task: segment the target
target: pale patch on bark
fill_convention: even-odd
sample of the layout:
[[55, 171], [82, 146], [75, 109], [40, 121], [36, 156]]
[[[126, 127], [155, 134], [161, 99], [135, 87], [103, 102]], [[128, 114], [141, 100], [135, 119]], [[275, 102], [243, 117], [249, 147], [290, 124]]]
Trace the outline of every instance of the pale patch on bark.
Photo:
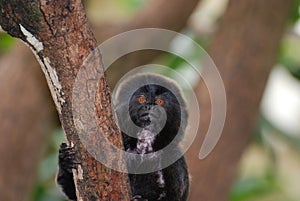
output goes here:
[[78, 178], [78, 179], [82, 180], [83, 178], [83, 170], [81, 166], [82, 165], [78, 165], [78, 167], [77, 171], [78, 175], [77, 174]]
[[73, 176], [76, 192], [77, 200], [79, 201], [83, 201], [82, 197], [80, 196], [80, 192], [78, 190], [77, 186], [77, 182], [78, 180], [82, 180], [83, 178], [83, 170], [81, 166], [82, 165], [78, 165], [77, 170], [73, 169], [72, 172], [73, 172]]
[[[39, 56], [33, 51], [37, 58], [37, 59], [41, 66], [43, 72], [44, 72], [47, 82], [49, 86], [50, 91], [54, 101], [57, 109], [60, 115], [61, 113], [61, 109], [62, 111], [61, 104], [59, 102], [59, 101], [56, 91], [58, 90], [56, 90], [52, 80], [51, 79], [50, 73], [47, 68], [45, 62], [44, 64], [45, 60], [44, 58], [44, 61], [41, 61]], [[48, 64], [48, 68], [50, 65], [51, 64]]]
[[61, 115], [62, 105], [66, 102], [65, 99], [61, 96], [65, 93], [62, 92], [62, 87], [59, 81], [58, 75], [57, 74], [55, 70], [51, 65], [50, 59], [48, 57], [44, 58], [45, 57], [41, 58], [38, 54], [39, 52], [43, 50], [43, 44], [36, 38], [27, 30], [20, 24], [20, 28], [22, 32], [26, 37], [27, 41], [29, 44], [24, 43], [29, 46], [40, 64], [42, 69], [44, 73], [51, 92], [54, 101], [58, 111]]
[[39, 52], [43, 50], [43, 46], [42, 42], [41, 42], [35, 37], [24, 27], [20, 24], [19, 25], [22, 32], [25, 36], [28, 42], [29, 43], [34, 47], [37, 52]]
[[60, 84], [58, 76], [54, 68], [50, 65], [50, 61], [48, 57], [46, 57], [45, 59], [44, 57], [44, 62], [47, 70], [49, 73], [50, 78], [56, 90], [55, 90], [57, 94], [57, 97], [61, 105], [62, 105], [66, 102], [65, 101], [62, 96], [63, 95], [62, 88], [61, 84]]

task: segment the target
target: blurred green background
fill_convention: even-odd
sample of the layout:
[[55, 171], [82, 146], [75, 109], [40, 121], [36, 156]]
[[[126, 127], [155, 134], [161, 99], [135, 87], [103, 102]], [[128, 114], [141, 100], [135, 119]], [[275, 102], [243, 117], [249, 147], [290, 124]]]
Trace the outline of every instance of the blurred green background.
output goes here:
[[[299, 188], [300, 174], [300, 58], [300, 1], [297, 1], [290, 18], [288, 28], [281, 43], [281, 50], [276, 64], [273, 69], [268, 82], [261, 105], [261, 112], [252, 142], [245, 152], [240, 163], [238, 175], [231, 193], [229, 201], [295, 201], [300, 200], [300, 192]], [[63, 201], [65, 199], [61, 192], [54, 182], [57, 168], [57, 154], [59, 145], [65, 139], [62, 130], [58, 128], [52, 136], [39, 167], [38, 176], [35, 183], [35, 189], [32, 195], [32, 201]], [[190, 19], [188, 25], [182, 32], [196, 41], [205, 49], [206, 49], [218, 24], [220, 18], [224, 12], [227, 0], [206, 0], [201, 3]], [[95, 24], [104, 22], [111, 23], [119, 23], [130, 19], [134, 14], [143, 4], [144, 0], [125, 0], [105, 1], [91, 0], [86, 3], [86, 7], [89, 19]], [[181, 59], [171, 55], [166, 55], [158, 58], [156, 62], [166, 65], [178, 70], [183, 73], [191, 80], [195, 79]], [[0, 52], [2, 53], [10, 50], [14, 43], [14, 39], [8, 35], [2, 32], [0, 35]], [[184, 47], [189, 59], [197, 63], [199, 59], [196, 52], [188, 47]], [[174, 39], [172, 47], [180, 46], [180, 42]]]

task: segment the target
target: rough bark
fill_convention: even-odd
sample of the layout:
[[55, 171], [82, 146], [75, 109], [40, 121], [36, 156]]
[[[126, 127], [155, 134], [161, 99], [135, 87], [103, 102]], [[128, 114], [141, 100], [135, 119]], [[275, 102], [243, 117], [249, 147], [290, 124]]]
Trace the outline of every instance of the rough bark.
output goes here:
[[[39, 69], [34, 57], [28, 48], [18, 42], [16, 47], [10, 52], [0, 57], [0, 92], [1, 96], [0, 101], [0, 159], [1, 163], [0, 168], [0, 200], [13, 201], [25, 201], [29, 200], [35, 178], [36, 170], [41, 157], [42, 151], [47, 140], [47, 136], [54, 127], [54, 117], [55, 112], [52, 101], [48, 98], [49, 92], [45, 81], [42, 77], [42, 71]], [[27, 79], [28, 76], [32, 79]]]
[[204, 89], [203, 83], [198, 86], [197, 92], [200, 100], [201, 114], [201, 120], [200, 131], [198, 136], [188, 153], [188, 159], [190, 170], [192, 177], [192, 188], [190, 196], [190, 200], [222, 201], [227, 200], [234, 178], [239, 160], [242, 153], [252, 136], [253, 130], [259, 110], [259, 105], [267, 78], [272, 67], [276, 61], [280, 40], [284, 32], [286, 24], [293, 1], [279, 0], [270, 1], [252, 0], [246, 1], [230, 0], [228, 7], [210, 50], [210, 54], [217, 66], [223, 79], [227, 96], [227, 117], [222, 135], [217, 145], [211, 154], [203, 160], [199, 160], [195, 153], [199, 152], [202, 141], [210, 119], [210, 101], [207, 93]]
[[[130, 200], [129, 184], [127, 175], [107, 168], [103, 165], [95, 160], [86, 150], [80, 140], [72, 118], [72, 93], [74, 81], [79, 70], [84, 60], [96, 46], [96, 41], [90, 29], [80, 0], [62, 1], [48, 1], [44, 0], [38, 1], [25, 1], [15, 0], [13, 1], [1, 1], [1, 13], [0, 24], [3, 29], [13, 36], [21, 39], [27, 43], [36, 55], [46, 76], [51, 93], [58, 111], [61, 123], [69, 143], [75, 145], [76, 157], [80, 163], [77, 167], [77, 171], [73, 172], [78, 200]], [[103, 110], [97, 111], [99, 116], [101, 117], [98, 123], [100, 128], [110, 128], [101, 130], [116, 147], [122, 148], [121, 136], [119, 131], [111, 117], [110, 107], [106, 107], [107, 100], [110, 100], [110, 91], [108, 87], [103, 73], [99, 72], [101, 77], [99, 85], [99, 89], [95, 97], [99, 101], [94, 105]], [[98, 135], [94, 135], [93, 145], [101, 148], [101, 143], [97, 139]], [[84, 103], [79, 111], [85, 112]], [[98, 67], [101, 69], [101, 62], [97, 62]], [[110, 160], [117, 160], [114, 158], [108, 157]]]

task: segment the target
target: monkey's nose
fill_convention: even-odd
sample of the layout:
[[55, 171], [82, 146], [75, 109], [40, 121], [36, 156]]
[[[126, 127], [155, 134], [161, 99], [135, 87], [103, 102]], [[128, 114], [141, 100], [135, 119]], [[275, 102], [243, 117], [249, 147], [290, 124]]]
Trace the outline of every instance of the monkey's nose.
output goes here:
[[148, 111], [151, 110], [151, 106], [149, 105], [144, 105], [143, 108], [144, 111]]

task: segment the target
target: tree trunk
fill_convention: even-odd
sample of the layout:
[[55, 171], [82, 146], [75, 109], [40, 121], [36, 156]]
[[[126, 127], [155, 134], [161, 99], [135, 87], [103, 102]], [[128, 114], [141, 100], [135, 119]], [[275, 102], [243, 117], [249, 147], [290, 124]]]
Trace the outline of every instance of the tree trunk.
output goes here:
[[193, 145], [187, 154], [190, 170], [192, 177], [192, 188], [190, 196], [190, 200], [221, 201], [227, 200], [234, 178], [239, 160], [242, 153], [251, 138], [259, 110], [260, 102], [269, 73], [276, 60], [281, 37], [283, 35], [290, 10], [293, 4], [293, 0], [275, 0], [271, 1], [252, 0], [246, 1], [234, 0], [230, 0], [228, 7], [210, 50], [210, 55], [218, 68], [223, 79], [226, 91], [227, 99], [227, 116], [224, 129], [221, 138], [213, 151], [208, 157], [203, 160], [199, 160], [198, 154], [210, 119], [210, 100], [203, 84], [199, 84], [197, 91], [200, 100], [201, 116], [200, 132]]
[[[21, 39], [30, 46], [39, 61], [44, 72], [64, 130], [67, 138], [70, 145], [75, 145], [76, 159], [79, 163], [73, 173], [76, 189], [77, 199], [82, 201], [93, 200], [122, 200], [126, 201], [130, 200], [130, 186], [127, 174], [122, 173], [106, 168], [106, 166], [95, 160], [80, 140], [79, 135], [80, 132], [75, 128], [75, 123], [80, 123], [80, 119], [73, 119], [72, 97], [78, 94], [73, 94], [73, 88], [77, 74], [81, 67], [84, 61], [96, 46], [96, 41], [88, 25], [86, 17], [80, 0], [75, 0], [65, 1], [61, 0], [55, 1], [38, 0], [34, 1], [25, 1], [15, 0], [13, 1], [1, 1], [1, 8], [2, 14], [0, 18], [0, 24], [4, 30], [13, 36]], [[97, 100], [94, 104], [97, 109], [98, 121], [99, 125], [93, 133], [83, 133], [92, 137], [90, 146], [96, 146], [99, 153], [104, 142], [98, 140], [101, 131], [108, 139], [112, 143], [120, 149], [123, 149], [120, 132], [111, 114], [110, 99], [110, 91], [107, 85], [100, 59], [100, 54], [96, 51], [96, 56], [94, 65], [95, 69], [87, 69], [90, 71], [96, 70], [98, 74], [97, 80], [86, 80], [98, 84], [99, 88], [96, 94], [91, 94], [92, 100]], [[93, 119], [95, 113], [89, 114], [85, 104], [80, 104], [76, 110]], [[108, 155], [106, 157], [113, 162], [118, 159]], [[87, 73], [84, 78], [89, 78]]]

